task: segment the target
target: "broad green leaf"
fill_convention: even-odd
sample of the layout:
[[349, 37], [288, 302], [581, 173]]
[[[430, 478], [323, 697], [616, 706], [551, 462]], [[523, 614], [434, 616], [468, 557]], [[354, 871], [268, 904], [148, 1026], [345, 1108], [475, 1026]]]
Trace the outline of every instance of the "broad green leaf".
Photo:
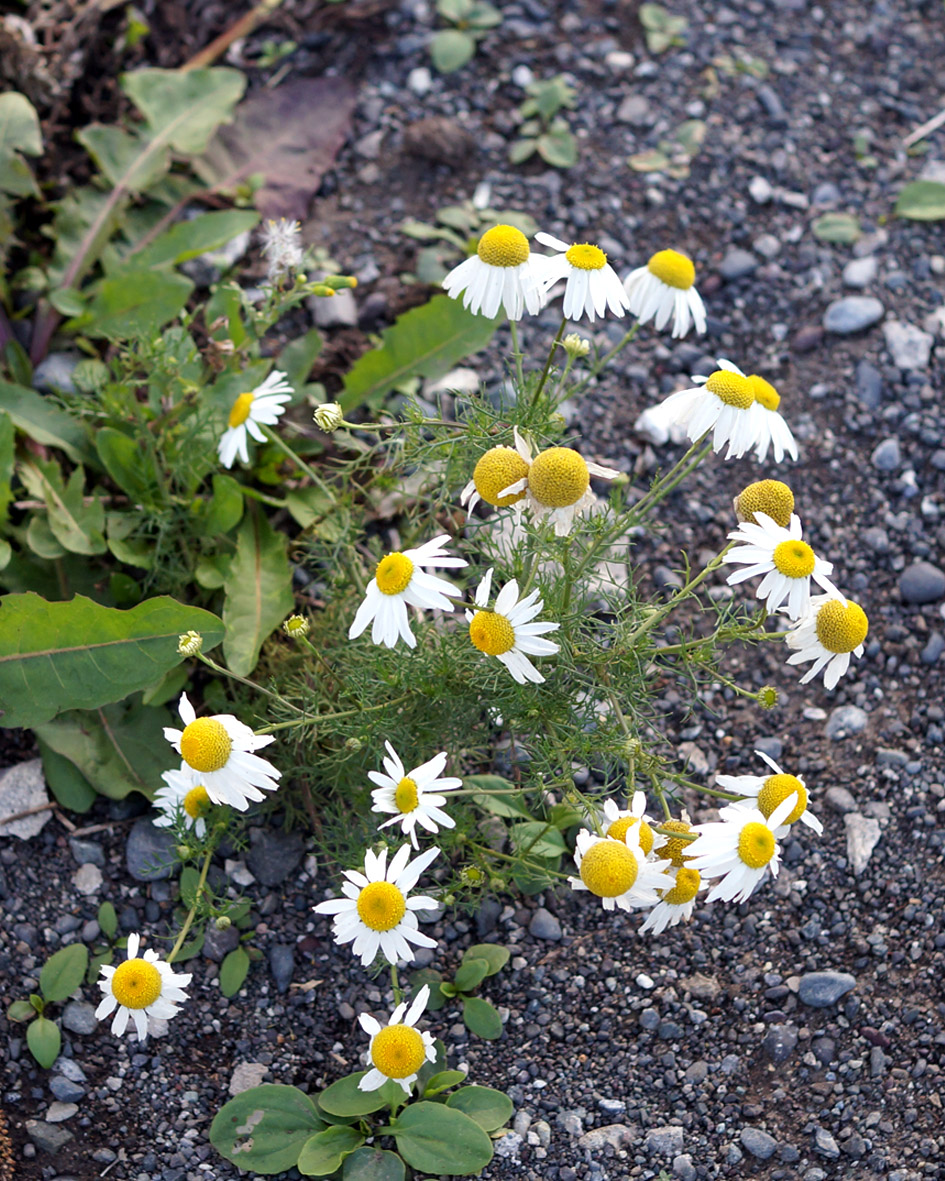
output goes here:
[[446, 998], [441, 990], [442, 984], [442, 977], [435, 969], [425, 968], [411, 974], [411, 990], [414, 998], [424, 985], [428, 985], [430, 989], [429, 996], [426, 1007], [426, 1011], [437, 1011], [443, 1008]]
[[488, 976], [494, 975], [500, 971], [508, 961], [510, 957], [509, 949], [499, 944], [486, 943], [471, 946], [464, 954], [463, 959], [481, 959], [486, 961], [489, 966]]
[[566, 846], [560, 832], [543, 821], [531, 821], [513, 825], [510, 830], [510, 837], [516, 849], [526, 856], [542, 858], [554, 858], [566, 852]]
[[35, 1009], [29, 1001], [25, 1000], [18, 1000], [13, 1002], [8, 1006], [6, 1014], [8, 1020], [19, 1023], [31, 1020], [35, 1015]]
[[220, 988], [222, 993], [225, 997], [233, 997], [239, 990], [245, 981], [250, 965], [250, 959], [244, 947], [239, 945], [226, 955], [221, 964], [219, 975]]
[[184, 906], [189, 909], [193, 907], [195, 903], [200, 879], [200, 875], [195, 867], [191, 865], [187, 865], [182, 868], [179, 880], [180, 899]]
[[212, 496], [203, 506], [205, 514], [204, 523], [208, 535], [226, 534], [238, 524], [242, 516], [244, 508], [243, 493], [240, 484], [231, 477], [218, 473], [212, 477]]
[[129, 132], [113, 125], [92, 124], [76, 132], [76, 137], [89, 153], [100, 170], [113, 186], [121, 184], [130, 192], [138, 194], [150, 187], [166, 173], [170, 166], [170, 153], [166, 145], [152, 145], [149, 138], [135, 131]]
[[26, 1037], [28, 1046], [34, 1058], [41, 1067], [49, 1070], [59, 1055], [61, 1045], [61, 1034], [58, 1026], [52, 1021], [39, 1015], [27, 1028]]
[[97, 793], [85, 777], [71, 761], [50, 748], [47, 744], [38, 741], [39, 752], [42, 758], [44, 778], [47, 786], [61, 806], [73, 812], [84, 813], [90, 808], [97, 798]]
[[447, 1098], [447, 1106], [462, 1111], [477, 1123], [484, 1131], [491, 1132], [503, 1126], [512, 1114], [513, 1106], [511, 1099], [502, 1092], [495, 1089], [476, 1085], [464, 1087]]
[[502, 1022], [497, 1010], [488, 1002], [478, 997], [465, 997], [463, 1007], [463, 1020], [469, 1030], [478, 1036], [486, 1040], [496, 1040], [501, 1037], [503, 1030]]
[[[17, 339], [11, 338], [6, 343], [3, 349], [3, 357], [13, 381], [24, 387], [31, 388], [33, 379], [33, 368], [27, 352]], [[2, 282], [0, 282], [0, 291], [2, 291]]]
[[475, 52], [476, 42], [469, 34], [457, 29], [444, 29], [436, 32], [430, 43], [431, 58], [436, 69], [443, 74], [455, 72], [468, 62]]
[[698, 118], [685, 121], [678, 126], [673, 133], [673, 138], [683, 151], [691, 156], [696, 154], [704, 141], [707, 131], [707, 124]]
[[7, 519], [9, 504], [13, 498], [11, 487], [11, 481], [13, 476], [15, 431], [13, 422], [10, 415], [0, 410], [0, 524]]
[[51, 561], [55, 561], [63, 557], [67, 553], [50, 530], [48, 516], [37, 513], [30, 518], [26, 534], [27, 543], [32, 552], [41, 558]]
[[427, 1083], [423, 1091], [423, 1097], [431, 1097], [464, 1081], [467, 1076], [466, 1071], [452, 1070], [446, 1070], [434, 1074]]
[[396, 385], [412, 377], [439, 378], [460, 361], [481, 350], [489, 343], [500, 320], [473, 315], [459, 303], [442, 294], [400, 316], [393, 325], [382, 333], [383, 345], [363, 355], [344, 377], [344, 391], [338, 399], [345, 413], [367, 402], [380, 400]]
[[241, 234], [252, 229], [258, 224], [259, 215], [251, 210], [225, 210], [205, 213], [190, 220], [177, 222], [141, 251], [133, 251], [128, 258], [137, 271], [175, 265], [205, 253], [217, 250]]
[[23, 159], [21, 153], [38, 157], [42, 152], [42, 138], [38, 116], [32, 105], [24, 95], [11, 91], [0, 95], [0, 190], [15, 196], [35, 195], [38, 191], [29, 167]]
[[294, 605], [291, 583], [291, 571], [286, 554], [286, 537], [281, 533], [273, 530], [266, 517], [254, 507], [244, 518], [238, 532], [236, 548], [224, 584], [225, 596], [223, 614], [225, 633], [223, 649], [229, 670], [240, 676], [247, 676], [256, 665], [263, 642], [284, 620]]
[[224, 1105], [213, 1120], [209, 1135], [211, 1143], [224, 1158], [246, 1170], [265, 1175], [276, 1174], [296, 1166], [302, 1147], [312, 1135], [327, 1127], [318, 1114], [311, 1098], [295, 1087], [279, 1084], [264, 1084], [243, 1092]]
[[553, 129], [540, 135], [537, 140], [537, 150], [545, 161], [555, 167], [562, 168], [569, 168], [574, 166], [578, 161], [577, 140], [568, 128], [564, 127]]
[[915, 220], [938, 220], [945, 219], [945, 183], [940, 181], [920, 180], [905, 185], [898, 198], [895, 208], [896, 215]]
[[152, 504], [160, 486], [152, 455], [142, 441], [114, 428], [105, 426], [95, 432], [95, 444], [100, 460], [111, 478], [136, 503]]
[[855, 216], [845, 213], [827, 213], [815, 220], [812, 224], [812, 231], [817, 238], [826, 242], [847, 244], [855, 242], [861, 235], [861, 230], [859, 222]]
[[[37, 726], [65, 709], [88, 709], [119, 700], [148, 687], [183, 660], [177, 649], [179, 635], [191, 629], [203, 633], [205, 651], [219, 643], [224, 632], [220, 620], [208, 611], [183, 605], [163, 595], [125, 611], [102, 606], [80, 595], [67, 602], [49, 602], [30, 592], [0, 597], [0, 726]], [[280, 611], [280, 621], [288, 611]]]
[[318, 330], [314, 328], [293, 340], [282, 350], [277, 359], [275, 368], [286, 373], [289, 384], [298, 389], [306, 383], [315, 360], [321, 352], [323, 344], [322, 336]]
[[479, 1171], [491, 1160], [493, 1153], [491, 1140], [478, 1124], [460, 1111], [440, 1103], [423, 1101], [408, 1105], [391, 1129], [399, 1152], [408, 1165], [422, 1172], [452, 1176], [461, 1176]]
[[62, 1002], [73, 994], [83, 981], [88, 963], [88, 951], [84, 944], [76, 943], [63, 948], [51, 956], [42, 967], [40, 975], [40, 989], [46, 1002]]
[[0, 572], [7, 567], [13, 555], [12, 548], [7, 540], [0, 537]]
[[53, 224], [55, 248], [52, 264], [48, 271], [50, 287], [77, 288], [82, 278], [96, 261], [121, 219], [124, 203], [114, 200], [113, 192], [103, 192], [91, 187], [82, 187], [68, 193], [56, 203], [56, 213]]
[[88, 309], [72, 326], [94, 336], [115, 339], [147, 337], [152, 335], [181, 313], [194, 287], [193, 283], [182, 274], [136, 269], [113, 274], [103, 279], [97, 286], [93, 300]]
[[456, 989], [462, 992], [469, 992], [476, 988], [489, 974], [489, 962], [483, 959], [464, 957], [463, 961], [457, 971], [453, 982]]
[[362, 1145], [365, 1138], [363, 1134], [353, 1128], [337, 1125], [317, 1133], [309, 1138], [303, 1146], [297, 1161], [297, 1167], [302, 1176], [328, 1176], [340, 1167], [346, 1156]]
[[106, 900], [101, 903], [97, 913], [97, 920], [101, 930], [108, 940], [114, 940], [117, 933], [117, 917], [114, 905], [110, 901]]
[[489, 3], [474, 3], [468, 16], [469, 26], [478, 31], [484, 31], [495, 27], [501, 24], [503, 17], [502, 13]]
[[188, 70], [144, 69], [124, 74], [120, 80], [122, 89], [144, 116], [152, 136], [184, 155], [196, 155], [206, 150], [211, 136], [220, 124], [229, 120], [245, 88], [247, 78], [240, 71], [226, 68]]
[[48, 398], [31, 389], [0, 380], [0, 409], [9, 415], [17, 429], [42, 445], [60, 448], [71, 459], [76, 462], [86, 461], [92, 458], [92, 452], [86, 435], [78, 421], [59, 408]]
[[319, 1108], [330, 1115], [345, 1117], [355, 1117], [371, 1114], [387, 1106], [387, 1100], [382, 1089], [374, 1091], [361, 1091], [357, 1085], [367, 1072], [361, 1071], [344, 1077], [323, 1090], [317, 1097]]
[[511, 818], [533, 820], [532, 816], [522, 801], [524, 792], [508, 780], [496, 775], [481, 774], [468, 776], [464, 779], [464, 789], [476, 791], [475, 799], [476, 803], [498, 816]]
[[537, 149], [537, 138], [529, 137], [524, 137], [516, 140], [509, 146], [509, 159], [512, 164], [517, 164], [522, 163], [534, 155]]
[[473, 0], [437, 0], [436, 6], [438, 14], [446, 20], [455, 23], [468, 20], [473, 10]]
[[47, 522], [54, 537], [66, 551], [86, 555], [92, 555], [105, 552], [106, 546], [103, 532], [105, 523], [104, 508], [100, 499], [93, 495], [86, 504], [85, 474], [80, 464], [65, 483], [59, 465], [53, 460], [46, 462], [37, 458], [26, 462], [20, 467], [20, 477], [31, 494], [45, 500], [47, 511]]
[[397, 1154], [377, 1148], [365, 1146], [358, 1149], [345, 1159], [342, 1174], [343, 1181], [405, 1181], [405, 1166]]
[[189, 679], [189, 673], [187, 665], [183, 664], [171, 670], [157, 682], [142, 693], [142, 704], [160, 706], [172, 700], [178, 700], [181, 692], [185, 687]]
[[435, 1057], [433, 1061], [426, 1061], [420, 1068], [415, 1086], [421, 1095], [429, 1080], [435, 1075], [445, 1070], [447, 1062], [445, 1044], [438, 1038], [434, 1040]]

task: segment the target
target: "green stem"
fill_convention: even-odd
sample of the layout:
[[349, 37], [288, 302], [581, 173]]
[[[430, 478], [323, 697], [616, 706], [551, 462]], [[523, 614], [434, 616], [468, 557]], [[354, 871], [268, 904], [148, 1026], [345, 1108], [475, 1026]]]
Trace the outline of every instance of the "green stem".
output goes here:
[[559, 878], [567, 879], [569, 875], [560, 871], [550, 869], [548, 866], [533, 862], [524, 857], [508, 855], [468, 839], [466, 844], [486, 856], [500, 859], [519, 865], [529, 867]]
[[709, 562], [703, 570], [680, 589], [661, 607], [653, 609], [649, 617], [625, 638], [623, 642], [628, 647], [668, 616], [679, 603], [690, 596], [695, 589], [713, 572], [723, 563], [725, 555], [735, 543], [730, 541], [719, 554]]
[[639, 328], [639, 321], [636, 321], [617, 345], [591, 366], [591, 376], [597, 376], [613, 358], [621, 352], [634, 338]]
[[404, 998], [404, 993], [400, 986], [397, 967], [395, 963], [390, 963], [391, 975], [391, 981], [394, 998], [395, 1006], [400, 1004]]
[[561, 339], [567, 323], [567, 319], [562, 319], [552, 344], [542, 373], [538, 384], [531, 400], [530, 408], [536, 406], [546, 382], [553, 362], [555, 351]]
[[[289, 707], [299, 713], [304, 715], [305, 711], [285, 700], [282, 696], [247, 678], [234, 673], [230, 670], [218, 664], [203, 653], [198, 653], [198, 659], [207, 666], [217, 673], [247, 686], [260, 693]], [[255, 731], [260, 734], [268, 731]]]
[[312, 481], [316, 485], [329, 496], [333, 495], [332, 491], [316, 472], [282, 439], [280, 435], [267, 426], [262, 424], [261, 428], [268, 439], [279, 447]]
[[712, 449], [711, 441], [706, 443], [702, 450], [696, 455], [697, 450], [705, 438], [705, 433], [690, 446], [688, 450], [666, 475], [659, 478], [645, 495], [631, 507], [631, 514], [639, 520], [644, 508], [648, 511], [663, 499], [695, 469]]
[[215, 845], [207, 851], [195, 891], [193, 902], [180, 932], [174, 945], [166, 959], [166, 964], [171, 964], [180, 950], [195, 918], [196, 912], [206, 881], [211, 859], [215, 850]]
[[328, 714], [316, 714], [308, 713], [293, 706], [300, 713], [304, 713], [303, 717], [269, 725], [256, 730], [255, 734], [268, 734], [278, 731], [308, 724], [316, 725], [324, 721], [333, 721], [369, 712], [373, 712], [386, 709], [404, 702], [410, 699], [413, 694], [405, 694], [397, 698], [374, 706], [360, 707]]
[[513, 357], [515, 365], [516, 381], [519, 394], [523, 392], [524, 383], [523, 370], [523, 355], [520, 348], [517, 325], [515, 321], [509, 320], [510, 331], [512, 340], [513, 352]]

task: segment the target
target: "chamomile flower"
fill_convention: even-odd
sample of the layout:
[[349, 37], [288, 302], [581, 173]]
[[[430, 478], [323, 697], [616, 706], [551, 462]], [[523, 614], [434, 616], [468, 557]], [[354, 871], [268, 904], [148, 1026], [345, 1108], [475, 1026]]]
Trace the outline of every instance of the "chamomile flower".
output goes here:
[[460, 500], [470, 516], [480, 499], [495, 507], [503, 508], [519, 504], [526, 496], [525, 490], [507, 495], [501, 495], [507, 487], [527, 477], [532, 458], [531, 450], [514, 427], [514, 449], [504, 445], [494, 447], [484, 453], [477, 462], [471, 479], [462, 490]]
[[248, 463], [247, 435], [259, 442], [264, 442], [266, 437], [259, 424], [270, 426], [276, 423], [284, 411], [284, 404], [291, 401], [294, 392], [292, 386], [287, 382], [285, 373], [274, 371], [253, 391], [240, 394], [233, 403], [228, 416], [228, 428], [219, 440], [218, 451], [220, 460], [226, 468], [230, 468], [238, 455], [243, 463]]
[[695, 287], [695, 268], [690, 259], [674, 250], [662, 250], [651, 256], [647, 264], [630, 272], [623, 281], [629, 300], [629, 308], [642, 325], [653, 319], [656, 330], [662, 330], [672, 318], [673, 322], [672, 338], [680, 338], [686, 335], [692, 322], [698, 333], [706, 332], [706, 316], [703, 302]]
[[862, 657], [869, 625], [867, 615], [857, 603], [842, 597], [821, 595], [810, 597], [810, 612], [798, 621], [792, 630], [785, 633], [785, 641], [788, 647], [794, 650], [786, 662], [792, 666], [813, 660], [813, 665], [799, 681], [804, 685], [824, 670], [824, 686], [832, 690], [849, 668], [851, 656]]
[[796, 461], [798, 457], [797, 444], [790, 429], [778, 410], [781, 399], [775, 387], [765, 379], [756, 374], [747, 376], [755, 397], [754, 409], [758, 425], [758, 440], [756, 450], [756, 457], [760, 463], [765, 461], [769, 445], [772, 446], [775, 462], [781, 462], [786, 452]]
[[463, 306], [475, 313], [494, 318], [502, 307], [510, 320], [518, 321], [525, 310], [535, 316], [541, 309], [543, 300], [542, 281], [544, 261], [538, 256], [531, 255], [527, 238], [520, 230], [508, 225], [497, 225], [484, 233], [479, 241], [476, 254], [453, 268], [442, 281], [442, 285], [449, 296], [454, 299], [463, 293]]
[[644, 855], [648, 857], [652, 852], [656, 843], [654, 831], [651, 826], [654, 822], [652, 817], [646, 814], [646, 800], [644, 792], [638, 791], [633, 794], [630, 809], [620, 810], [613, 799], [607, 799], [603, 805], [603, 835], [612, 839], [623, 840], [628, 830], [639, 824], [637, 839]]
[[699, 835], [687, 851], [687, 868], [694, 869], [707, 876], [720, 878], [707, 896], [707, 902], [718, 900], [742, 902], [747, 899], [769, 871], [772, 876], [777, 876], [780, 862], [780, 848], [775, 835], [798, 804], [797, 793], [792, 793], [767, 817], [758, 809], [739, 804], [732, 804], [720, 810], [721, 821], [694, 826]]
[[547, 517], [554, 523], [556, 537], [569, 535], [575, 516], [585, 513], [597, 500], [590, 486], [590, 476], [612, 480], [621, 474], [618, 470], [607, 468], [586, 460], [575, 450], [563, 447], [553, 447], [542, 452], [532, 460], [527, 473], [501, 491], [503, 497], [523, 492], [527, 494], [529, 511], [539, 521]]
[[429, 761], [408, 772], [389, 741], [384, 743], [389, 755], [382, 761], [387, 774], [369, 770], [368, 776], [378, 787], [372, 793], [372, 812], [393, 813], [392, 818], [382, 823], [380, 829], [399, 823], [403, 834], [409, 834], [414, 848], [418, 848], [416, 828], [418, 824], [430, 833], [438, 833], [439, 827], [454, 828], [456, 823], [441, 807], [447, 802], [444, 793], [462, 787], [462, 780], [457, 777], [440, 778], [447, 762], [447, 752], [441, 752]]
[[133, 1022], [139, 1043], [156, 1030], [156, 1022], [172, 1018], [178, 1011], [180, 1003], [188, 998], [183, 990], [191, 981], [191, 974], [174, 973], [169, 965], [159, 959], [155, 951], [147, 950], [142, 957], [138, 957], [140, 937], [136, 932], [127, 937], [127, 959], [117, 967], [101, 965], [98, 984], [104, 996], [95, 1012], [96, 1019], [101, 1020], [115, 1012], [110, 1031], [119, 1037], [124, 1033], [130, 1018]]
[[333, 915], [334, 941], [340, 945], [353, 942], [352, 953], [361, 957], [361, 965], [368, 968], [379, 952], [392, 964], [402, 961], [413, 962], [415, 950], [411, 945], [433, 948], [437, 942], [419, 931], [416, 910], [437, 908], [435, 898], [424, 896], [408, 897], [409, 892], [441, 850], [434, 847], [421, 854], [408, 864], [411, 847], [405, 843], [387, 864], [387, 848], [376, 854], [371, 849], [365, 850], [364, 871], [344, 870], [343, 897], [323, 902], [313, 908], [316, 913]]
[[478, 586], [475, 596], [476, 612], [466, 611], [470, 640], [477, 649], [487, 655], [497, 657], [519, 684], [528, 682], [543, 683], [545, 679], [528, 659], [528, 655], [539, 656], [551, 655], [559, 651], [559, 645], [541, 637], [545, 634], [558, 629], [560, 625], [554, 622], [532, 622], [544, 607], [538, 588], [520, 600], [517, 580], [508, 582], [497, 595], [494, 610], [488, 610], [493, 571], [491, 566]]
[[593, 324], [596, 317], [602, 317], [607, 309], [616, 317], [622, 317], [630, 306], [630, 300], [616, 273], [607, 261], [607, 256], [598, 246], [590, 244], [569, 244], [547, 233], [541, 232], [535, 235], [538, 242], [559, 252], [545, 261], [543, 282], [546, 290], [561, 279], [566, 280], [563, 302], [563, 315], [568, 320], [576, 320], [585, 314]]
[[206, 817], [214, 806], [203, 783], [194, 784], [192, 774], [189, 770], [183, 768], [179, 770], [168, 770], [161, 775], [166, 785], [155, 793], [153, 803], [160, 811], [160, 815], [152, 821], [155, 827], [172, 827], [180, 817], [188, 829], [193, 829], [197, 838], [202, 840], [206, 834]]
[[429, 985], [423, 985], [408, 1010], [406, 1002], [400, 1004], [394, 1009], [386, 1026], [382, 1025], [370, 1014], [361, 1014], [358, 1021], [370, 1038], [368, 1053], [372, 1067], [358, 1083], [358, 1089], [369, 1092], [377, 1090], [388, 1081], [396, 1081], [408, 1096], [422, 1066], [428, 1061], [435, 1061], [436, 1053], [434, 1040], [431, 1034], [413, 1028], [425, 1009], [430, 993]]
[[733, 506], [736, 517], [740, 523], [757, 522], [756, 513], [760, 511], [776, 522], [780, 526], [785, 528], [789, 525], [794, 512], [795, 502], [794, 494], [788, 485], [780, 481], [769, 479], [755, 482], [747, 486], [734, 498]]
[[754, 751], [774, 773], [767, 776], [744, 775], [740, 776], [718, 775], [715, 781], [720, 788], [754, 801], [757, 808], [766, 817], [770, 817], [781, 803], [791, 794], [797, 796], [797, 803], [775, 834], [779, 839], [786, 835], [790, 826], [799, 821], [818, 834], [823, 833], [823, 825], [808, 809], [808, 793], [803, 779], [784, 772], [777, 762], [761, 751]]
[[808, 613], [810, 606], [810, 586], [812, 578], [826, 593], [836, 596], [840, 594], [827, 576], [833, 571], [833, 564], [816, 556], [811, 546], [802, 539], [802, 526], [798, 516], [792, 514], [788, 528], [783, 528], [759, 509], [752, 523], [747, 522], [728, 534], [729, 539], [741, 543], [726, 553], [723, 560], [727, 564], [743, 564], [743, 568], [731, 573], [725, 581], [732, 586], [757, 576], [764, 575], [756, 591], [756, 598], [766, 598], [765, 608], [772, 613], [784, 602], [790, 619], [797, 619]]
[[203, 786], [211, 803], [230, 805], [240, 811], [245, 811], [250, 801], [262, 801], [265, 797], [264, 792], [276, 790], [282, 773], [266, 760], [252, 753], [274, 741], [273, 735], [256, 735], [252, 729], [230, 714], [197, 718], [193, 707], [185, 693], [181, 697], [178, 709], [185, 726], [183, 731], [169, 727], [164, 727], [164, 735], [183, 760], [180, 773], [188, 779], [191, 787]]
[[450, 538], [444, 533], [419, 547], [388, 554], [377, 564], [374, 577], [369, 584], [364, 598], [349, 629], [348, 636], [353, 639], [361, 635], [373, 619], [371, 636], [373, 643], [393, 648], [401, 637], [412, 648], [416, 646], [416, 640], [410, 628], [407, 606], [452, 611], [453, 605], [447, 596], [456, 594], [456, 588], [450, 583], [426, 572], [423, 567], [459, 568], [468, 565], [464, 559], [446, 554], [442, 547]]
[[673, 888], [673, 878], [665, 872], [670, 863], [664, 860], [648, 861], [640, 845], [636, 825], [627, 828], [622, 839], [596, 836], [584, 828], [578, 833], [574, 858], [580, 877], [569, 877], [569, 883], [575, 891], [589, 891], [601, 899], [605, 910], [619, 909], [628, 911], [634, 908], [655, 906], [659, 901], [658, 891]]
[[666, 929], [691, 918], [699, 891], [704, 888], [699, 871], [691, 868], [683, 867], [673, 870], [674, 882], [672, 888], [660, 890], [660, 900], [647, 917], [639, 930], [640, 935], [650, 932], [657, 936]]

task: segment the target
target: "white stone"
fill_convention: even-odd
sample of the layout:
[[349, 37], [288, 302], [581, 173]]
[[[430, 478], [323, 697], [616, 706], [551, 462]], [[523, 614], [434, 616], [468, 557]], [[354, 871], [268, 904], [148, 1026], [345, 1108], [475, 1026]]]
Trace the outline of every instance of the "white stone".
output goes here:
[[77, 1113], [79, 1109], [76, 1103], [67, 1103], [59, 1101], [54, 1101], [50, 1106], [45, 1117], [47, 1122], [52, 1123], [58, 1123], [69, 1119]]
[[923, 369], [928, 366], [934, 340], [933, 336], [913, 325], [896, 320], [889, 320], [882, 325], [887, 348], [898, 368], [909, 371]]
[[757, 204], [765, 204], [771, 201], [774, 191], [771, 185], [764, 177], [758, 176], [754, 176], [749, 183], [748, 190], [751, 197]]
[[867, 256], [860, 259], [854, 259], [847, 263], [843, 270], [843, 281], [846, 286], [856, 289], [862, 289], [866, 287], [875, 279], [877, 272], [877, 262], [875, 256]]
[[[17, 765], [6, 770], [0, 777], [0, 822], [4, 818], [49, 802], [42, 767], [42, 760], [37, 758]], [[51, 817], [51, 810], [47, 809], [5, 824], [0, 823], [0, 836], [16, 836], [24, 840], [30, 839], [38, 834]]]
[[224, 869], [228, 878], [237, 885], [244, 888], [253, 885], [256, 880], [252, 873], [248, 869], [244, 861], [226, 859], [224, 865]]
[[858, 876], [866, 867], [873, 851], [880, 838], [881, 832], [879, 822], [875, 819], [866, 817], [859, 813], [849, 813], [844, 816], [844, 822], [846, 829], [846, 844], [847, 858], [854, 875]]
[[469, 394], [477, 392], [480, 387], [480, 377], [476, 371], [467, 367], [458, 367], [438, 379], [426, 382], [423, 388], [424, 397], [444, 393], [452, 393]]
[[424, 66], [413, 68], [408, 75], [407, 81], [407, 85], [411, 92], [420, 96], [424, 95], [431, 89], [432, 83], [432, 75], [430, 70]]
[[233, 1096], [257, 1086], [261, 1084], [264, 1076], [269, 1068], [264, 1064], [256, 1062], [238, 1063], [233, 1070], [228, 1086], [229, 1094]]
[[99, 867], [91, 863], [82, 864], [76, 871], [72, 880], [77, 892], [85, 897], [95, 894], [101, 887], [103, 882], [103, 876]]

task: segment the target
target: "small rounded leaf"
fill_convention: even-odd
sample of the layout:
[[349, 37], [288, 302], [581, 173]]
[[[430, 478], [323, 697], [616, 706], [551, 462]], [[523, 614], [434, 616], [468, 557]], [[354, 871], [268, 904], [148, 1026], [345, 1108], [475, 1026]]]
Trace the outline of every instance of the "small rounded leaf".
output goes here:
[[484, 959], [480, 959], [475, 958], [465, 958], [457, 971], [453, 982], [456, 989], [462, 992], [469, 992], [476, 988], [489, 974], [489, 963]]
[[46, 1002], [58, 1002], [66, 999], [79, 988], [84, 979], [88, 965], [88, 949], [82, 944], [77, 943], [66, 947], [55, 953], [45, 962], [40, 974], [40, 988]]
[[342, 1174], [343, 1181], [405, 1181], [405, 1165], [395, 1153], [372, 1147], [360, 1147], [345, 1159]]
[[511, 1099], [502, 1092], [492, 1088], [477, 1086], [468, 1086], [457, 1091], [447, 1099], [447, 1106], [462, 1111], [482, 1127], [484, 1131], [491, 1132], [503, 1126], [512, 1114], [513, 1106]]
[[436, 1175], [459, 1176], [478, 1172], [492, 1159], [493, 1151], [489, 1137], [476, 1122], [461, 1112], [443, 1104], [422, 1101], [408, 1106], [398, 1118], [392, 1129], [400, 1154], [409, 1166], [419, 1171]]
[[467, 997], [464, 1002], [463, 1011], [463, 1019], [469, 1031], [486, 1040], [495, 1040], [501, 1037], [503, 1029], [502, 1021], [496, 1009], [488, 1002], [480, 998], [472, 997]]
[[430, 51], [434, 66], [439, 72], [444, 74], [457, 71], [471, 59], [475, 51], [475, 40], [467, 34], [455, 29], [447, 29], [435, 33], [430, 44]]
[[250, 966], [250, 958], [244, 947], [240, 945], [235, 948], [225, 956], [221, 964], [219, 975], [220, 986], [222, 994], [226, 997], [232, 997], [238, 992], [245, 980]]
[[210, 1129], [210, 1140], [216, 1150], [229, 1161], [255, 1173], [266, 1175], [280, 1173], [294, 1166], [304, 1145], [314, 1133], [325, 1129], [325, 1123], [318, 1115], [312, 1099], [296, 1087], [279, 1084], [264, 1084], [243, 1092], [222, 1107], [214, 1119]]
[[464, 953], [463, 960], [474, 959], [485, 959], [489, 965], [489, 975], [493, 975], [499, 972], [509, 960], [510, 956], [509, 949], [499, 944], [486, 943], [472, 946]]
[[425, 1085], [423, 1092], [424, 1097], [429, 1097], [437, 1094], [464, 1081], [467, 1076], [466, 1071], [452, 1070], [446, 1070], [434, 1074]]
[[358, 1131], [349, 1127], [339, 1125], [330, 1127], [310, 1137], [303, 1146], [298, 1158], [297, 1167], [301, 1175], [321, 1177], [330, 1175], [340, 1167], [346, 1156], [362, 1145], [365, 1137]]
[[331, 1115], [346, 1117], [368, 1115], [388, 1105], [384, 1087], [374, 1091], [364, 1091], [359, 1089], [358, 1084], [367, 1072], [361, 1071], [347, 1076], [330, 1085], [317, 1096], [320, 1109]]
[[15, 1022], [22, 1022], [31, 1020], [36, 1014], [33, 1006], [28, 1000], [19, 1000], [13, 1002], [9, 1005], [6, 1013], [8, 1020]]
[[113, 940], [117, 933], [117, 917], [114, 905], [109, 901], [102, 902], [98, 910], [97, 919], [100, 928], [103, 933], [109, 940]]
[[40, 1016], [27, 1027], [27, 1044], [34, 1058], [41, 1067], [48, 1069], [52, 1066], [59, 1054], [61, 1046], [61, 1035], [58, 1025], [44, 1017]]

